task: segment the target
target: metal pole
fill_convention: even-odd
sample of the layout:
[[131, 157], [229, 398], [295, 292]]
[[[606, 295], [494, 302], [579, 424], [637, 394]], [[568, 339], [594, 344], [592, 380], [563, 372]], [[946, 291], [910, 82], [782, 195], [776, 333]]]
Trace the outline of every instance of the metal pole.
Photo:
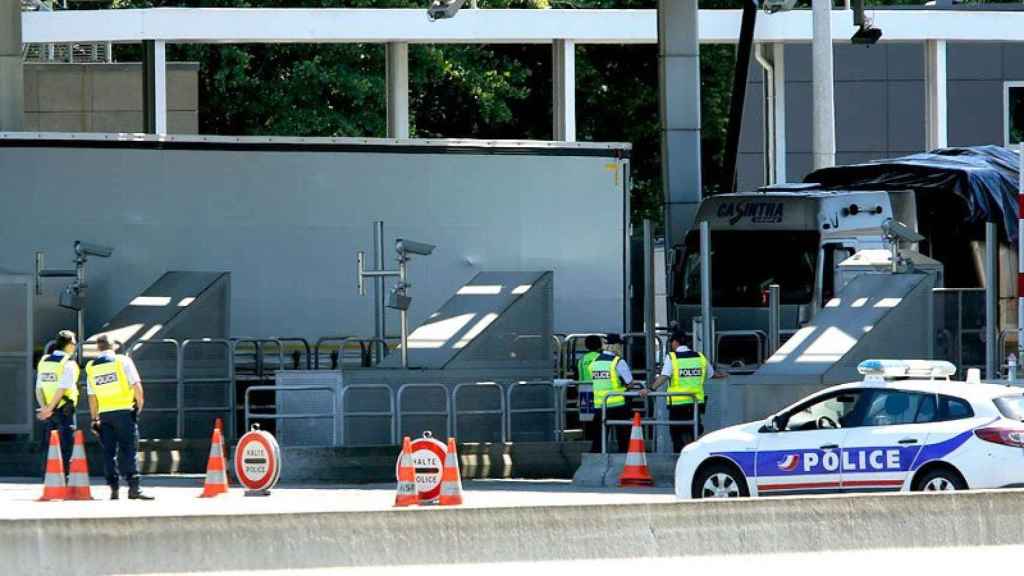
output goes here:
[[777, 284], [770, 284], [769, 289], [768, 304], [769, 308], [768, 339], [769, 348], [768, 353], [769, 357], [777, 351], [780, 345], [780, 331], [781, 319], [780, 314], [781, 310], [780, 303], [780, 286]]
[[985, 248], [986, 312], [986, 377], [991, 380], [996, 379], [999, 366], [997, 346], [998, 334], [998, 284], [997, 273], [998, 237], [996, 223], [987, 221], [985, 227], [986, 244]]
[[[404, 307], [400, 311], [401, 348], [401, 360], [403, 368], [408, 368], [408, 334], [407, 311]], [[403, 256], [399, 256], [399, 275], [400, 289], [404, 295], [406, 285], [406, 271], [407, 273], [406, 258]]]
[[1021, 337], [1024, 329], [1024, 249], [1021, 248], [1022, 243], [1021, 238], [1024, 233], [1024, 214], [1021, 213], [1020, 207], [1024, 205], [1024, 143], [1021, 143], [1019, 154], [1020, 161], [1019, 174], [1018, 239], [1018, 275], [1017, 282], [1018, 304], [1018, 332], [1017, 357], [1019, 363], [1024, 357], [1024, 338]]
[[812, 137], [813, 169], [833, 166], [835, 162], [835, 145], [833, 49], [831, 23], [832, 0], [812, 0], [813, 34], [812, 39]]
[[711, 248], [710, 227], [708, 221], [701, 221], [700, 226], [700, 237], [701, 287], [702, 351], [709, 364], [714, 365], [715, 355], [715, 347], [713, 341], [711, 287]]
[[[386, 304], [385, 279], [382, 275], [375, 278], [375, 295], [374, 302], [375, 324], [375, 337], [381, 340], [377, 344], [378, 349], [377, 359], [379, 363], [383, 358], [387, 348], [384, 342], [386, 335]], [[373, 238], [374, 263], [377, 271], [384, 271], [384, 242], [383, 221], [375, 221], [372, 226]]]
[[[85, 312], [84, 299], [83, 297], [81, 308], [76, 311], [76, 337], [78, 344], [76, 351], [76, 359], [80, 366], [83, 362], [83, 353], [85, 334]], [[83, 255], [76, 258], [76, 283], [79, 290], [86, 291], [86, 280], [85, 263]]]
[[[650, 219], [644, 219], [643, 224], [645, 289], [644, 294], [644, 314], [645, 368], [646, 381], [649, 385], [657, 375], [657, 367], [655, 355], [656, 330], [655, 307], [654, 225]], [[670, 433], [666, 427], [655, 427], [655, 440], [656, 452], [671, 454], [673, 449]], [[668, 420], [669, 415], [666, 397], [655, 397], [655, 419], [660, 420]]]

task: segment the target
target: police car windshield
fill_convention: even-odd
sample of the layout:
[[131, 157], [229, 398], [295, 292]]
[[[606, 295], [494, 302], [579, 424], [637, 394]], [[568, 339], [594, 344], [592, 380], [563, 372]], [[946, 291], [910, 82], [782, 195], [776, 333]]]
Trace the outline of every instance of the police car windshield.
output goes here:
[[[727, 230], [711, 232], [712, 259], [712, 305], [722, 307], [761, 307], [765, 305], [765, 292], [770, 284], [776, 283], [781, 286], [781, 304], [808, 304], [813, 298], [819, 239], [818, 233], [813, 231], [743, 231]], [[679, 295], [679, 302], [685, 304], [700, 304], [700, 261], [699, 231], [692, 231], [687, 235], [685, 255], [675, 271], [675, 294]]]
[[1013, 395], [995, 398], [994, 401], [999, 411], [1004, 417], [1020, 421], [1024, 421], [1024, 396], [1020, 395]]

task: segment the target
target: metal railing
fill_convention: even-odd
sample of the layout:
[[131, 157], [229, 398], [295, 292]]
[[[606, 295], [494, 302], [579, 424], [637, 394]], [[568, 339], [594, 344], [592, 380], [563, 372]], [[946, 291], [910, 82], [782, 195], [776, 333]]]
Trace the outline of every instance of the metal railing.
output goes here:
[[[513, 416], [519, 414], [552, 414], [554, 429], [554, 437], [557, 442], [563, 438], [565, 405], [561, 400], [562, 396], [561, 387], [549, 381], [519, 381], [510, 383], [506, 391], [505, 405], [506, 409], [506, 431], [505, 438], [509, 441], [514, 441], [513, 428]], [[513, 391], [528, 386], [540, 386], [549, 387], [552, 393], [552, 407], [513, 408]]]
[[155, 378], [139, 375], [144, 384], [161, 385], [173, 384], [175, 389], [175, 397], [176, 407], [151, 407], [145, 409], [147, 413], [175, 413], [175, 433], [178, 438], [184, 437], [184, 416], [183, 405], [184, 391], [182, 383], [182, 368], [183, 364], [180, 345], [178, 341], [171, 339], [157, 339], [155, 340], [139, 340], [131, 346], [126, 355], [134, 361], [136, 353], [146, 347], [153, 347], [158, 345], [173, 346], [175, 362], [174, 377]]
[[755, 370], [764, 363], [768, 337], [767, 333], [761, 330], [719, 330], [715, 332], [717, 354], [715, 359], [720, 360], [722, 344], [723, 338], [730, 337], [753, 337], [756, 342], [756, 359], [754, 364], [741, 364], [737, 365], [735, 362], [728, 364], [716, 361], [716, 367], [729, 368], [745, 370]]
[[288, 343], [296, 343], [302, 345], [304, 352], [300, 352], [296, 350], [292, 352], [294, 369], [299, 369], [301, 363], [298, 358], [305, 357], [306, 370], [312, 369], [312, 357], [310, 344], [307, 339], [300, 337], [277, 337], [270, 339], [280, 342], [281, 344]]
[[[390, 445], [394, 445], [398, 443], [398, 421], [396, 417], [396, 404], [394, 391], [391, 386], [384, 384], [351, 384], [343, 387], [341, 406], [343, 420], [348, 417], [387, 417], [389, 420], [389, 441]], [[374, 411], [366, 411], [352, 412], [347, 410], [346, 395], [353, 390], [382, 390], [387, 391], [388, 405], [388, 412]], [[345, 441], [344, 428], [341, 440], [343, 446]]]
[[383, 348], [385, 353], [389, 350], [388, 339], [384, 339], [372, 337], [342, 336], [326, 336], [318, 339], [314, 345], [313, 358], [313, 369], [319, 370], [321, 365], [321, 357], [326, 344], [334, 343], [338, 344], [330, 354], [332, 371], [346, 365], [346, 350], [349, 344], [355, 343], [359, 345], [359, 366], [377, 366], [383, 359], [376, 350]]
[[[699, 437], [699, 407], [696, 394], [676, 392], [648, 392], [645, 396], [639, 392], [611, 392], [605, 398], [605, 403], [601, 406], [602, 417], [601, 440], [602, 454], [607, 454], [607, 426], [632, 426], [632, 420], [607, 420], [607, 400], [613, 397], [634, 398], [639, 397], [654, 398], [663, 397], [667, 398], [674, 397], [690, 398], [694, 407], [692, 420], [677, 420], [641, 419], [641, 426], [659, 426], [692, 425], [694, 441]], [[647, 412], [645, 405], [645, 413]]]
[[[180, 381], [178, 402], [179, 414], [179, 437], [184, 436], [184, 418], [186, 413], [193, 412], [226, 412], [227, 426], [227, 434], [229, 438], [234, 438], [236, 434], [236, 401], [235, 372], [232, 354], [233, 346], [231, 340], [216, 338], [199, 338], [197, 339], [187, 339], [181, 343], [179, 353], [179, 375]], [[224, 347], [226, 372], [221, 376], [186, 376], [186, 367], [185, 360], [188, 349], [204, 346]], [[226, 386], [225, 405], [185, 407], [185, 389], [189, 384], [198, 385], [222, 384]], [[249, 430], [248, 424], [245, 429]]]
[[[403, 435], [402, 421], [405, 416], [424, 416], [437, 417], [442, 416], [446, 418], [445, 430], [446, 436], [454, 436], [453, 429], [452, 404], [449, 389], [446, 385], [437, 383], [408, 383], [400, 386], [397, 392], [396, 411], [396, 427], [398, 436]], [[409, 389], [438, 389], [442, 391], [444, 395], [444, 403], [445, 409], [443, 412], [439, 411], [422, 410], [407, 412], [403, 410], [403, 403], [404, 393]]]
[[296, 413], [280, 414], [255, 413], [251, 411], [250, 396], [252, 392], [265, 391], [271, 391], [276, 394], [285, 392], [304, 391], [330, 391], [332, 399], [331, 406], [336, 407], [336, 391], [333, 386], [321, 385], [275, 386], [251, 386], [245, 390], [244, 407], [244, 420], [246, 430], [250, 429], [250, 420], [279, 420], [302, 419], [331, 419], [332, 423], [331, 432], [331, 446], [338, 446], [338, 428], [337, 424], [338, 412], [336, 408], [329, 412]]
[[[453, 388], [451, 396], [451, 436], [458, 438], [458, 424], [459, 416], [468, 415], [497, 415], [499, 419], [500, 439], [501, 443], [507, 442], [506, 427], [506, 409], [505, 394], [501, 385], [495, 382], [474, 382], [472, 383], [460, 383]], [[486, 389], [496, 389], [498, 393], [499, 409], [459, 410], [458, 405], [459, 392], [467, 388]]]

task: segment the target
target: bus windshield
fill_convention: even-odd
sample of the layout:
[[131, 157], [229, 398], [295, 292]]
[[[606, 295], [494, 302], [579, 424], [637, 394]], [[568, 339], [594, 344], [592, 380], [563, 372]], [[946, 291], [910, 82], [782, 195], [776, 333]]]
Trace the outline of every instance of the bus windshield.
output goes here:
[[[781, 304], [810, 304], [814, 296], [814, 284], [819, 246], [819, 234], [813, 231], [711, 231], [712, 260], [712, 305], [718, 307], [761, 307], [767, 304], [766, 293], [770, 284], [780, 284]], [[674, 273], [676, 302], [684, 304], [700, 304], [700, 263], [699, 230], [691, 230], [686, 238], [685, 254]]]

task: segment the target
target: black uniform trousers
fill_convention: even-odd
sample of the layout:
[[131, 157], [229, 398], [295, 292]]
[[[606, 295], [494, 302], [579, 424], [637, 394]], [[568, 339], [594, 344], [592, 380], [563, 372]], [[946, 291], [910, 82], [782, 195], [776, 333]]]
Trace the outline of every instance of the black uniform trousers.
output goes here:
[[104, 471], [107, 484], [115, 491], [119, 486], [119, 474], [127, 481], [130, 489], [138, 489], [139, 480], [136, 459], [138, 444], [138, 436], [137, 417], [134, 410], [126, 409], [100, 413], [100, 441], [102, 445], [104, 454]]
[[54, 411], [52, 416], [45, 423], [45, 433], [42, 438], [43, 452], [43, 465], [45, 471], [45, 464], [48, 457], [48, 448], [51, 431], [57, 430], [60, 441], [61, 453], [65, 475], [69, 474], [69, 466], [72, 454], [76, 424], [75, 406], [71, 401], [63, 400]]
[[[692, 424], [684, 425], [670, 425], [670, 435], [672, 439], [674, 452], [680, 452], [686, 444], [694, 441]], [[694, 415], [693, 412], [693, 403], [678, 405], [669, 405], [669, 419], [674, 421], [677, 420], [692, 420]], [[706, 405], [705, 403], [699, 403], [699, 419], [698, 423], [699, 427], [698, 434], [703, 434], [704, 427], [703, 423]]]
[[[608, 427], [615, 441], [608, 440], [607, 453], [622, 453], [627, 452], [631, 430], [629, 426], [614, 425]], [[588, 425], [588, 434], [592, 440], [591, 453], [601, 453], [602, 431], [602, 412], [600, 407], [595, 407], [594, 418]], [[632, 411], [628, 403], [623, 406], [607, 407], [607, 416], [609, 420], [629, 420], [632, 416]]]

